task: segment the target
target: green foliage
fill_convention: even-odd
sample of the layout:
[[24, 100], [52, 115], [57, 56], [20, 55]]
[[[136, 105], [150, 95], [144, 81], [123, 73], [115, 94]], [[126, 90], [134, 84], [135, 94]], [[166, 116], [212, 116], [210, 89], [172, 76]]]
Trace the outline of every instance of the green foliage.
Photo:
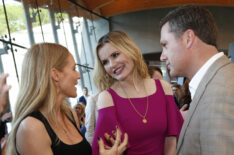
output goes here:
[[[21, 30], [26, 29], [24, 15], [24, 13], [21, 5], [15, 6], [17, 5], [6, 5], [6, 8], [7, 14], [10, 30], [11, 32], [15, 32]], [[9, 33], [7, 31], [7, 27], [5, 15], [3, 5], [0, 5], [0, 24], [1, 22], [0, 31], [0, 35]]]
[[[46, 24], [50, 22], [50, 19], [48, 14], [48, 10], [46, 9], [40, 8], [39, 10], [41, 22], [42, 25]], [[40, 26], [40, 23], [37, 9], [30, 9], [30, 13], [31, 17], [35, 16], [33, 20], [32, 21], [33, 27]]]
[[[8, 20], [11, 33], [26, 29], [26, 24], [25, 20], [24, 11], [21, 5], [10, 5], [6, 4], [5, 6], [6, 6]], [[6, 19], [4, 11], [3, 5], [0, 5], [0, 27], [0, 35], [7, 34], [7, 28]], [[29, 10], [31, 18], [32, 18], [32, 23], [33, 27], [40, 26], [39, 18], [38, 14], [37, 9], [32, 9], [30, 8]], [[42, 25], [47, 24], [51, 21], [50, 20], [47, 9], [40, 8], [39, 10], [41, 22]], [[32, 17], [35, 16], [35, 18]]]

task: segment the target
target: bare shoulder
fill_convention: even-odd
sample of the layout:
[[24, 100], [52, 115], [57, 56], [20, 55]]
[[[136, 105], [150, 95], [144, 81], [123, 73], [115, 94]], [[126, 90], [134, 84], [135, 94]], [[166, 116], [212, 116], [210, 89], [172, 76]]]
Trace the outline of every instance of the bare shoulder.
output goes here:
[[155, 84], [155, 80], [151, 78], [145, 78], [144, 81], [146, 85], [146, 87], [151, 86]]
[[28, 134], [33, 135], [37, 133], [38, 133], [38, 131], [42, 132], [43, 128], [44, 130], [45, 128], [42, 122], [39, 120], [35, 118], [31, 117], [28, 117], [26, 118], [21, 122], [17, 131], [17, 135], [19, 135], [23, 134], [28, 135]]
[[97, 104], [98, 110], [101, 109], [108, 107], [114, 106], [113, 100], [111, 95], [108, 91], [104, 90], [106, 91], [102, 91], [99, 95], [98, 97]]
[[39, 154], [43, 152], [41, 152], [44, 148], [45, 153], [48, 154], [48, 152], [51, 152], [50, 145], [51, 145], [51, 141], [47, 132], [43, 124], [40, 120], [35, 119], [37, 118], [30, 117], [28, 117], [23, 120], [22, 121], [19, 126], [16, 135], [16, 143], [17, 149], [20, 153], [21, 154], [28, 154], [32, 153], [35, 154]]
[[164, 80], [160, 80], [162, 86], [165, 94], [168, 95], [173, 95], [173, 92], [171, 86], [168, 82]]

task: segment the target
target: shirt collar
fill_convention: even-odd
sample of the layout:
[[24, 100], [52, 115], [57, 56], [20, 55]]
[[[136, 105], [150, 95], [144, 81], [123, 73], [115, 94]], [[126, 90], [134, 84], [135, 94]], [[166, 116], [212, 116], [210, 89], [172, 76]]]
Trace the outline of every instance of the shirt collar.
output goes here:
[[218, 53], [211, 57], [198, 71], [193, 77], [190, 82], [189, 85], [189, 90], [191, 94], [191, 98], [192, 100], [194, 96], [198, 86], [201, 81], [201, 80], [204, 76], [210, 66], [219, 58], [225, 54], [223, 52], [219, 52], [221, 53]]

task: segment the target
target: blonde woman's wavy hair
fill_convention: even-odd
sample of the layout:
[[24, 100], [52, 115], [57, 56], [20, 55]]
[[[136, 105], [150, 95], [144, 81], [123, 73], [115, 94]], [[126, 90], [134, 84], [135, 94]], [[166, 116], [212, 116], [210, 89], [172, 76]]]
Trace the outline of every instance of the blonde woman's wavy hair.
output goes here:
[[105, 70], [103, 65], [99, 57], [98, 53], [101, 48], [107, 43], [109, 43], [115, 47], [118, 51], [124, 54], [128, 57], [133, 60], [134, 63], [133, 76], [135, 78], [138, 76], [142, 77], [140, 78], [145, 78], [149, 77], [148, 72], [147, 66], [144, 61], [141, 50], [138, 47], [130, 37], [125, 33], [121, 31], [112, 31], [100, 38], [96, 47], [95, 56], [94, 77], [94, 81], [99, 91], [102, 91], [107, 89], [111, 87], [111, 85], [117, 80], [113, 78], [105, 71]]
[[[36, 44], [31, 47], [26, 54], [24, 58], [22, 68], [21, 79], [18, 96], [16, 101], [15, 114], [13, 120], [13, 126], [8, 140], [7, 149], [7, 154], [12, 155], [17, 155], [16, 148], [16, 134], [19, 126], [21, 122], [26, 116], [35, 111], [36, 111], [46, 103], [49, 103], [47, 109], [48, 121], [54, 124], [57, 124], [56, 117], [55, 108], [56, 91], [56, 87], [52, 78], [51, 77], [51, 69], [54, 68], [60, 71], [67, 63], [67, 59], [70, 53], [66, 48], [60, 45], [52, 43], [39, 43], [41, 44]], [[69, 108], [65, 100], [62, 105], [61, 103], [61, 108], [63, 113], [70, 117], [71, 115]]]

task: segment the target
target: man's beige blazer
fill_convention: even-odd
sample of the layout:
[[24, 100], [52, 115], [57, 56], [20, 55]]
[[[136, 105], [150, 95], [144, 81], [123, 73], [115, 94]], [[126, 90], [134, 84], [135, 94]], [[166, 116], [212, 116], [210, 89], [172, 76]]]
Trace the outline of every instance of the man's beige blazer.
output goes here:
[[182, 128], [179, 138], [177, 148], [177, 154], [182, 155], [234, 155], [234, 66], [231, 62], [226, 56], [222, 56], [222, 57], [216, 60], [208, 70], [204, 77], [202, 79], [196, 91], [193, 99], [191, 103], [189, 111]]

